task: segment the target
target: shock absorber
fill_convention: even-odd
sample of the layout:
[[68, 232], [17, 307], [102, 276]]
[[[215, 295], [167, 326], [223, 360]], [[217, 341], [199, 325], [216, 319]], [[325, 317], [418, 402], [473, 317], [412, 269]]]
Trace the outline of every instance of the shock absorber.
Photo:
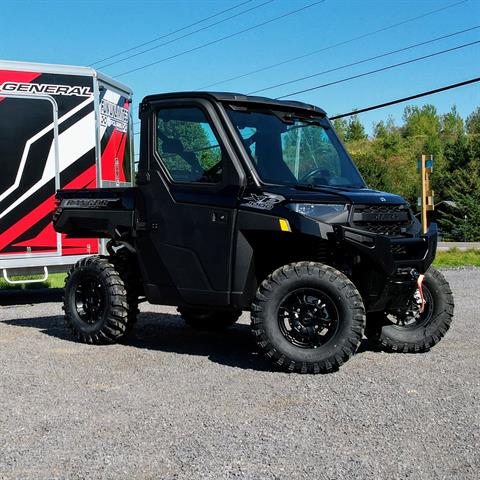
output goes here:
[[420, 274], [417, 279], [417, 285], [420, 297], [420, 301], [421, 301], [419, 308], [420, 313], [423, 313], [425, 308], [426, 303], [423, 290], [423, 283], [425, 276], [424, 274]]

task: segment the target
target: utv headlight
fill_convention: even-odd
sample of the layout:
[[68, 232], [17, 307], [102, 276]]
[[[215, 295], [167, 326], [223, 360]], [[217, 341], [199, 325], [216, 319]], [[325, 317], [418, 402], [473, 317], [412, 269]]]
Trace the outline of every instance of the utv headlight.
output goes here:
[[327, 223], [345, 223], [348, 219], [348, 204], [324, 204], [302, 203], [293, 203], [286, 206], [290, 209], [307, 217]]

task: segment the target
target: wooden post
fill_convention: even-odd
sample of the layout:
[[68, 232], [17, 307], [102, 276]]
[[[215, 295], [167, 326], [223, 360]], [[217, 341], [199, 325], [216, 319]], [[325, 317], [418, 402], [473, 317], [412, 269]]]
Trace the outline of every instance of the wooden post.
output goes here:
[[422, 232], [425, 234], [428, 230], [428, 222], [427, 211], [434, 211], [434, 192], [430, 188], [429, 176], [433, 169], [433, 158], [432, 154], [428, 160], [426, 155], [422, 155], [421, 160], [419, 160], [418, 170], [421, 176], [421, 195], [420, 200], [421, 214]]

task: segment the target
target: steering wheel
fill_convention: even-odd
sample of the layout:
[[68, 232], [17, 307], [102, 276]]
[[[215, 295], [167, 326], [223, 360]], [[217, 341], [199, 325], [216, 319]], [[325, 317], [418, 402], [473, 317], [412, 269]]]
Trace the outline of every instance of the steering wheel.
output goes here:
[[308, 173], [298, 180], [303, 183], [304, 182], [305, 182], [311, 178], [322, 172], [327, 173], [327, 175], [323, 174], [322, 177], [326, 178], [330, 177], [330, 172], [326, 171], [324, 167], [318, 167]]

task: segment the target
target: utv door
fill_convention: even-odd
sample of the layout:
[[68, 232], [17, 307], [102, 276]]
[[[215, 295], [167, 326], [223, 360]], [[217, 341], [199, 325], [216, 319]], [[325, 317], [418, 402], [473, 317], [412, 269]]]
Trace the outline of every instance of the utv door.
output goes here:
[[145, 233], [140, 235], [138, 242], [142, 266], [146, 281], [147, 296], [153, 301], [177, 304], [228, 305], [230, 301], [232, 254], [236, 217], [236, 208], [242, 174], [238, 167], [228, 140], [224, 134], [213, 106], [206, 101], [197, 100], [157, 102], [149, 112], [148, 122], [143, 121], [142, 137], [148, 141], [148, 146], [142, 145], [143, 152], [148, 151], [148, 172], [140, 171], [139, 180], [143, 205]]

